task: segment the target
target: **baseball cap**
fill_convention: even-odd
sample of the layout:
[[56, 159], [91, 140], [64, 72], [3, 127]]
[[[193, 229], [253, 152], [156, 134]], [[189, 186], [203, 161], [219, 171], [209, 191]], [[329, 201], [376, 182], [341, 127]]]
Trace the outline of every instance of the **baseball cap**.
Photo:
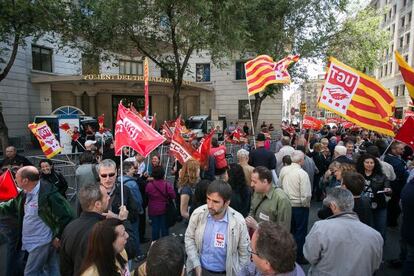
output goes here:
[[98, 141], [91, 140], [87, 140], [85, 143], [85, 147], [88, 147], [96, 143]]

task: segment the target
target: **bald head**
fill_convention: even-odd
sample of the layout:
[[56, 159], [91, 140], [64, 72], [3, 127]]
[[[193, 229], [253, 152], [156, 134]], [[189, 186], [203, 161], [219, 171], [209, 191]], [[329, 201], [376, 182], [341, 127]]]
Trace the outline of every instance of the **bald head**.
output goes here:
[[35, 187], [38, 182], [40, 178], [40, 176], [39, 172], [37, 168], [33, 166], [27, 166], [20, 168], [16, 173], [16, 181], [18, 186], [27, 192], [29, 192]]

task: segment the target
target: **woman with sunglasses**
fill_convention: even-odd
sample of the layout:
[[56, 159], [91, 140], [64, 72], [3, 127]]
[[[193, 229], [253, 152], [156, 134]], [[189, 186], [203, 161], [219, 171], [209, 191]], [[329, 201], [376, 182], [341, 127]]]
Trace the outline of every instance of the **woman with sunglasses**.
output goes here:
[[64, 177], [61, 173], [56, 172], [54, 169], [53, 163], [51, 160], [47, 159], [42, 159], [39, 163], [40, 170], [41, 174], [41, 179], [45, 180], [50, 183], [54, 185], [62, 196], [66, 198], [66, 192], [68, 188], [68, 185]]
[[132, 275], [129, 270], [128, 265], [128, 257], [125, 248], [129, 235], [126, 231], [122, 221], [114, 218], [108, 218], [95, 224], [89, 237], [86, 257], [81, 267], [80, 274], [82, 276], [109, 276], [118, 275], [123, 276]]

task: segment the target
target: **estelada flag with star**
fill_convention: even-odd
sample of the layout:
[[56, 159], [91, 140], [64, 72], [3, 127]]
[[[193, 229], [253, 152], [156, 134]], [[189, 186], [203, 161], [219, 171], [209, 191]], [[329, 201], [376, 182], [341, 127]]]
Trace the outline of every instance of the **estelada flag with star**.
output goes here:
[[2, 174], [0, 176], [0, 201], [7, 201], [14, 198], [18, 195], [18, 191], [12, 175], [10, 171], [11, 170], [7, 170]]
[[414, 126], [414, 117], [407, 117], [406, 121], [405, 122], [401, 128], [399, 130], [396, 136], [395, 135], [395, 140], [399, 140], [399, 141], [403, 142], [409, 146], [414, 150], [414, 130], [413, 132]]

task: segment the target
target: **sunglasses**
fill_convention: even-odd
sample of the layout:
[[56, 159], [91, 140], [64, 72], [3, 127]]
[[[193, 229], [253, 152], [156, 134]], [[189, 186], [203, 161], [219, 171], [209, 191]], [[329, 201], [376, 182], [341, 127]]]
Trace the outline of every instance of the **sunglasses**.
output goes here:
[[111, 173], [107, 174], [100, 174], [100, 177], [105, 178], [110, 177], [114, 177], [115, 175], [115, 173]]

